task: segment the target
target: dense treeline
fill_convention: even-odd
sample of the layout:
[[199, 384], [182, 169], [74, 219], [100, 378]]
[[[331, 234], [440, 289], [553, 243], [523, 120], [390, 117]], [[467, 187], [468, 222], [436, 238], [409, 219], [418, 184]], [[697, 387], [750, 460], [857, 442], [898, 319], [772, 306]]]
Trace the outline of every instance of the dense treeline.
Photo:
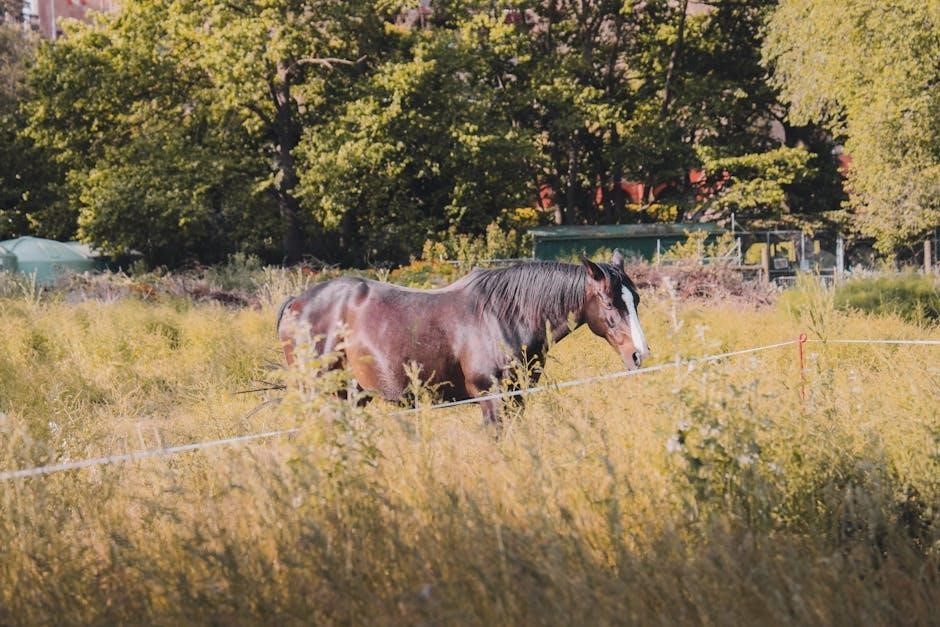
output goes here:
[[[139, 0], [90, 24], [65, 24], [66, 37], [37, 45], [9, 27], [0, 36], [3, 71], [0, 101], [0, 238], [28, 233], [64, 238], [77, 236], [111, 252], [140, 250], [151, 264], [213, 262], [244, 251], [274, 262], [309, 256], [348, 263], [398, 261], [418, 252], [426, 239], [482, 232], [518, 207], [544, 205], [540, 220], [576, 223], [682, 220], [727, 221], [732, 211], [746, 225], [835, 223], [878, 236], [887, 251], [936, 225], [937, 132], [887, 137], [890, 118], [871, 142], [859, 139], [868, 130], [856, 109], [883, 65], [871, 65], [869, 81], [827, 81], [825, 66], [803, 67], [815, 46], [838, 58], [842, 51], [816, 31], [792, 25], [823, 2], [606, 0], [516, 2], [355, 0], [268, 0], [243, 3]], [[908, 65], [934, 57], [939, 22], [935, 3], [898, 7], [891, 37], [900, 39], [906, 20], [918, 17], [919, 48], [906, 46]], [[928, 89], [940, 70], [926, 61], [912, 79], [900, 117], [913, 113], [917, 128], [937, 128], [937, 90]], [[902, 217], [870, 183], [880, 144], [905, 166], [912, 193], [905, 195]], [[853, 153], [852, 203], [842, 212], [843, 192], [832, 149], [846, 140]], [[833, 18], [815, 21], [819, 29], [850, 28]], [[906, 162], [902, 149], [913, 141], [920, 149]], [[862, 13], [871, 0], [853, 0]], [[778, 94], [796, 103], [792, 112]]]

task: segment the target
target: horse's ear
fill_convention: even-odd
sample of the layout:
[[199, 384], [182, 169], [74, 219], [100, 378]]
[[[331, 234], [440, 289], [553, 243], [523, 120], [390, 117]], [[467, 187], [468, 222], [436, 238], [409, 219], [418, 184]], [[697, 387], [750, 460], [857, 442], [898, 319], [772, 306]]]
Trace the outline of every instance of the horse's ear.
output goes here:
[[611, 264], [621, 269], [624, 269], [624, 256], [620, 249], [614, 249], [611, 260]]
[[597, 281], [602, 281], [605, 277], [603, 270], [599, 266], [582, 254], [582, 262], [586, 269], [590, 277]]

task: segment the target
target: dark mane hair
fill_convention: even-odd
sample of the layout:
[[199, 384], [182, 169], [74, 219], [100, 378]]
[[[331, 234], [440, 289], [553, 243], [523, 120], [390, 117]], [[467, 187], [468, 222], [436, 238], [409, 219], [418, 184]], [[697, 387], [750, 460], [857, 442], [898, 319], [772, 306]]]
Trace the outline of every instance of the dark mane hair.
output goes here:
[[544, 327], [547, 319], [557, 323], [566, 319], [571, 311], [580, 311], [584, 302], [586, 273], [583, 266], [553, 262], [534, 261], [521, 263], [502, 268], [490, 269], [475, 269], [462, 281], [477, 297], [478, 313], [488, 311], [505, 320], [513, 320], [524, 323], [534, 329]]
[[476, 296], [477, 313], [489, 312], [504, 320], [513, 320], [534, 329], [543, 328], [547, 320], [558, 323], [568, 318], [569, 312], [580, 311], [584, 302], [586, 273], [583, 266], [553, 262], [534, 261], [519, 263], [508, 267], [492, 269], [476, 269], [459, 282]]
[[[490, 312], [505, 320], [512, 320], [525, 324], [534, 330], [544, 328], [546, 320], [556, 323], [564, 322], [571, 312], [580, 311], [583, 306], [587, 273], [583, 265], [541, 261], [528, 261], [501, 268], [489, 269], [475, 269], [458, 283], [476, 295], [477, 313]], [[610, 283], [615, 303], [618, 307], [625, 307], [621, 297], [621, 286], [626, 285], [638, 300], [638, 290], [633, 282], [620, 267], [607, 263], [596, 263]]]

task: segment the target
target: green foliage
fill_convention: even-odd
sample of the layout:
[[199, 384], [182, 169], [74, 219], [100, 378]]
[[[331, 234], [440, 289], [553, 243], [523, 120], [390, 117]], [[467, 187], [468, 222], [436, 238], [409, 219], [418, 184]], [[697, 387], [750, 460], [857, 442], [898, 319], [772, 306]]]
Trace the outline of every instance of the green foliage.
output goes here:
[[[482, 2], [434, 3], [432, 15], [410, 26], [395, 23], [408, 3], [378, 1], [286, 0], [241, 6], [185, 0], [140, 0], [90, 25], [70, 24], [67, 37], [43, 47], [31, 79], [34, 91], [26, 108], [30, 121], [24, 137], [55, 158], [59, 170], [44, 187], [54, 199], [30, 221], [17, 214], [20, 226], [59, 227], [111, 251], [139, 250], [151, 264], [218, 261], [238, 251], [294, 261], [303, 254], [357, 264], [406, 260], [438, 233], [489, 239], [487, 256], [509, 254], [520, 242], [498, 242], [488, 230], [502, 207], [527, 205], [543, 182], [552, 186], [566, 219], [596, 221], [671, 219], [690, 204], [681, 194], [655, 211], [628, 212], [623, 195], [606, 197], [598, 212], [595, 190], [620, 179], [654, 184], [681, 179], [706, 148], [715, 160], [768, 151], [767, 126], [776, 105], [756, 58], [766, 3], [725, 3], [686, 16], [685, 3], [584, 2], [577, 7], [545, 5], [497, 10]], [[783, 212], [780, 187], [799, 176], [749, 166], [743, 158], [722, 211]]]
[[711, 198], [706, 200], [686, 219], [700, 219], [725, 223], [729, 221], [731, 213], [735, 213], [736, 219], [752, 228], [771, 228], [790, 218], [792, 200], [787, 192], [793, 184], [809, 178], [813, 173], [810, 163], [813, 155], [802, 148], [782, 147], [766, 152], [719, 158], [709, 155], [707, 150], [702, 151], [703, 167], [708, 174], [708, 182], [713, 185], [719, 184], [723, 187]]
[[430, 242], [426, 242], [421, 259], [414, 259], [409, 263], [393, 270], [387, 275], [387, 280], [396, 284], [425, 289], [441, 287], [457, 279], [460, 275], [457, 265], [447, 262], [443, 245]]
[[834, 301], [837, 308], [855, 310], [877, 315], [896, 315], [910, 321], [928, 321], [935, 322], [940, 320], [940, 286], [935, 278], [909, 273], [895, 276], [853, 279], [841, 285], [835, 290]]
[[735, 251], [736, 242], [730, 232], [723, 232], [711, 242], [707, 242], [710, 232], [703, 230], [686, 231], [687, 238], [685, 242], [676, 243], [663, 254], [663, 258], [669, 260], [701, 260], [707, 258], [720, 258], [727, 257]]
[[864, 233], [876, 237], [879, 249], [891, 253], [940, 224], [940, 89], [936, 88], [940, 75], [936, 60], [940, 54], [940, 1], [908, 0], [886, 3], [873, 0], [857, 0], [836, 4], [822, 0], [787, 0], [780, 2], [769, 23], [764, 55], [773, 72], [773, 81], [790, 104], [790, 119], [798, 124], [813, 120], [825, 124], [836, 137], [845, 137], [845, 150], [851, 158], [848, 185], [855, 226]]
[[[728, 392], [704, 399], [685, 388], [685, 406], [674, 436], [667, 443], [681, 484], [689, 488], [685, 505], [690, 519], [704, 522], [730, 518], [758, 534], [773, 530], [803, 533], [810, 529], [827, 530], [819, 539], [831, 550], [859, 548], [873, 556], [900, 549], [898, 534], [910, 538], [921, 551], [931, 540], [932, 514], [917, 489], [902, 479], [885, 455], [885, 442], [873, 433], [856, 453], [846, 456], [844, 450], [854, 448], [850, 438], [843, 434], [829, 434], [832, 449], [815, 446], [808, 442], [786, 440], [768, 415], [753, 411], [762, 395], [756, 383], [744, 388], [729, 384]], [[718, 377], [703, 375], [713, 385], [722, 385]], [[771, 396], [764, 392], [763, 403]]]
[[259, 276], [264, 269], [260, 259], [256, 256], [237, 253], [230, 256], [225, 263], [208, 268], [205, 273], [205, 277], [210, 285], [217, 286], [224, 290], [249, 290], [254, 289], [258, 286]]
[[178, 265], [194, 259], [214, 263], [239, 250], [271, 256], [274, 246], [270, 234], [275, 217], [270, 200], [255, 190], [256, 181], [265, 171], [250, 159], [251, 137], [245, 133], [241, 117], [218, 110], [211, 94], [205, 90], [205, 77], [185, 70], [181, 57], [185, 52], [172, 46], [173, 11], [163, 2], [130, 3], [116, 16], [101, 17], [93, 25], [69, 24], [66, 38], [42, 47], [30, 82], [35, 95], [25, 106], [29, 114], [28, 137], [47, 150], [54, 151], [58, 164], [69, 172], [64, 186], [81, 238], [95, 243], [102, 251], [120, 254], [139, 250], [151, 265]]
[[[66, 37], [41, 45], [20, 119], [0, 117], [0, 135], [11, 149], [0, 146], [0, 165], [17, 175], [0, 181], [0, 230], [83, 238], [110, 252], [141, 251], [152, 266], [221, 261], [239, 251], [270, 261], [299, 261], [303, 256], [362, 265], [405, 261], [442, 233], [488, 243], [487, 257], [525, 248], [517, 238], [500, 244], [490, 231], [502, 208], [532, 204], [542, 183], [552, 187], [561, 218], [573, 223], [726, 218], [731, 210], [748, 226], [792, 217], [794, 211], [829, 209], [837, 194], [819, 194], [820, 179], [835, 177], [825, 142], [812, 143], [811, 153], [777, 146], [768, 131], [781, 109], [759, 62], [762, 24], [774, 4], [763, 0], [712, 3], [700, 11], [687, 2], [587, 2], [495, 5], [475, 0], [433, 3], [431, 14], [409, 23], [413, 5], [383, 0], [286, 0], [241, 4], [187, 0], [139, 0], [88, 25], [68, 24]], [[733, 181], [716, 199], [696, 199], [684, 176], [702, 165], [715, 177], [728, 169]], [[629, 207], [619, 181], [639, 181], [648, 191], [665, 182], [673, 186], [652, 206], [649, 191], [639, 206]]]
[[339, 235], [339, 243], [350, 255], [355, 251], [367, 259], [401, 260], [420, 248], [422, 242], [434, 233], [451, 229], [459, 233], [480, 234], [496, 216], [500, 207], [517, 205], [526, 199], [527, 163], [534, 157], [531, 133], [519, 129], [512, 119], [499, 84], [494, 84], [492, 60], [476, 53], [480, 44], [477, 27], [489, 30], [497, 42], [512, 35], [497, 21], [480, 15], [471, 17], [459, 28], [393, 34], [410, 52], [404, 60], [390, 58], [356, 88], [356, 96], [342, 106], [335, 118], [306, 132], [299, 148], [305, 163], [300, 189], [321, 225]]
[[532, 240], [526, 230], [539, 224], [540, 218], [539, 212], [530, 208], [519, 208], [500, 212], [499, 218], [487, 225], [484, 235], [477, 236], [459, 233], [452, 227], [443, 238], [437, 237], [424, 241], [421, 259], [428, 261], [434, 260], [456, 262], [456, 266], [465, 272], [481, 262], [497, 260], [529, 258], [532, 250]]
[[800, 320], [802, 327], [811, 332], [814, 336], [824, 339], [828, 338], [839, 329], [832, 329], [832, 321], [835, 317], [834, 290], [828, 286], [817, 276], [807, 273], [799, 273], [797, 277], [795, 289], [786, 290], [781, 296], [778, 306]]
[[53, 165], [49, 152], [41, 149], [20, 133], [26, 122], [19, 105], [29, 96], [26, 75], [34, 61], [37, 39], [15, 24], [4, 23], [0, 19], [0, 240], [30, 234], [51, 237], [69, 238], [75, 231], [74, 214], [70, 215], [64, 211], [61, 201], [57, 196], [58, 180], [62, 175]]

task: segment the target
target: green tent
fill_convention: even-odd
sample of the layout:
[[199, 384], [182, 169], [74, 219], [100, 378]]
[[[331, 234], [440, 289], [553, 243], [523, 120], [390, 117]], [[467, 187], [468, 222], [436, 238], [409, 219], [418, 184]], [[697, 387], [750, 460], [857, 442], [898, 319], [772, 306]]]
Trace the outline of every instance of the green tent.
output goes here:
[[[0, 242], [0, 250], [14, 257], [13, 269], [25, 274], [35, 274], [37, 283], [51, 284], [58, 275], [70, 272], [81, 272], [98, 269], [100, 265], [96, 259], [90, 257], [62, 242], [25, 236], [19, 238]], [[5, 268], [6, 258], [0, 253]]]

